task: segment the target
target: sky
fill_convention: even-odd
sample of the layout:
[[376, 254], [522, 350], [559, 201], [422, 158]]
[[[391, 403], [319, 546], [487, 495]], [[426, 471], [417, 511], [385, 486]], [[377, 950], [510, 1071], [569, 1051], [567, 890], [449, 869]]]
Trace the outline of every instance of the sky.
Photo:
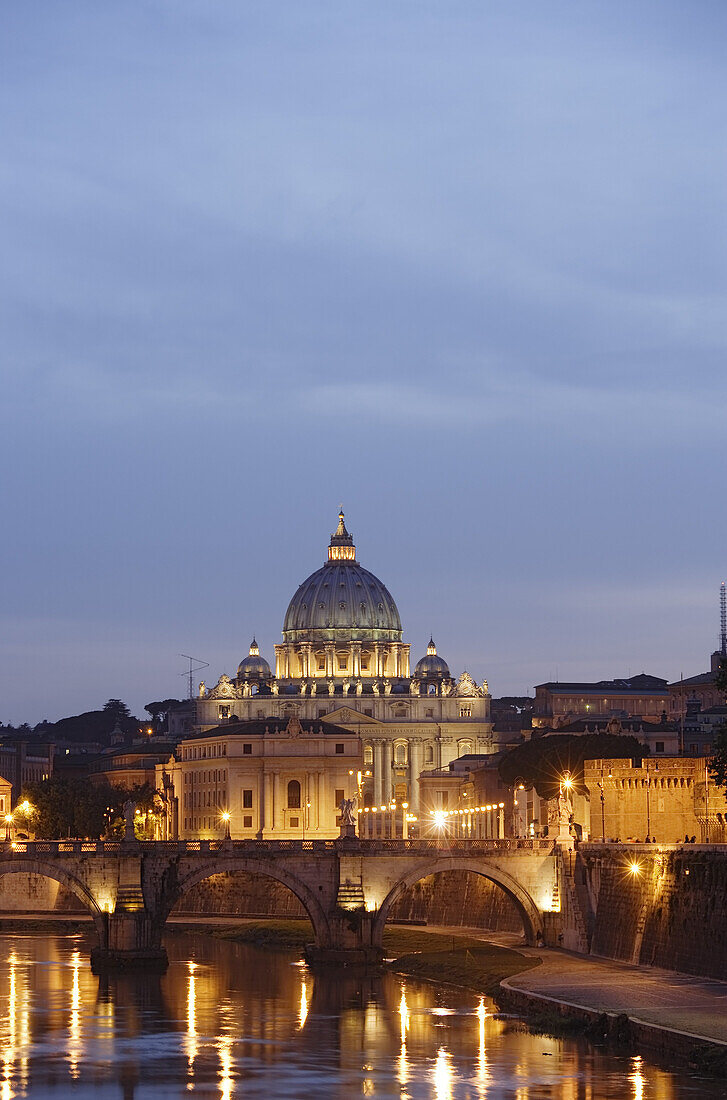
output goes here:
[[721, 1], [496, 2], [129, 0], [124, 5], [30, 1], [5, 7], [0, 45], [0, 306], [2, 570], [0, 596], [0, 722], [54, 720], [120, 697], [139, 715], [146, 701], [185, 694], [184, 652], [209, 663], [206, 681], [234, 673], [254, 634], [271, 663], [288, 602], [302, 580], [323, 563], [341, 503], [361, 560], [393, 593], [416, 661], [432, 634], [455, 674], [466, 669], [496, 695], [529, 693], [546, 679], [591, 680], [646, 672], [672, 680], [706, 670], [719, 633], [718, 587], [727, 572], [724, 476], [727, 448], [727, 261], [726, 236], [727, 6]]

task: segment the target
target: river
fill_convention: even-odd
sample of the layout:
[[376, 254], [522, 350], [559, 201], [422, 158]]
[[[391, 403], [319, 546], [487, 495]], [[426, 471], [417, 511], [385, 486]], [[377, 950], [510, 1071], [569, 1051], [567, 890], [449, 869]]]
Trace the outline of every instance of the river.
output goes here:
[[142, 1100], [184, 1096], [220, 1100], [282, 1097], [345, 1100], [360, 1096], [408, 1098], [515, 1100], [669, 1100], [725, 1096], [724, 1084], [668, 1071], [639, 1056], [613, 1054], [584, 1041], [533, 1035], [520, 1020], [496, 1018], [494, 1003], [473, 993], [394, 976], [354, 979], [343, 973], [313, 975], [292, 952], [280, 952], [222, 941], [203, 934], [173, 934], [166, 939], [171, 963], [167, 973], [96, 978], [88, 965], [89, 942], [85, 934], [13, 934], [0, 935], [0, 1100], [17, 1097]]

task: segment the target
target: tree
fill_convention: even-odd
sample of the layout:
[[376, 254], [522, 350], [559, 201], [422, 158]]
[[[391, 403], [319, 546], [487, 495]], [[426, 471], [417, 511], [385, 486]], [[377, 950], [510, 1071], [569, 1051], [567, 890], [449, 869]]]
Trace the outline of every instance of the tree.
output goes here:
[[110, 698], [103, 707], [103, 712], [111, 716], [115, 722], [120, 724], [126, 719], [130, 718], [130, 712], [128, 707], [121, 699]]
[[171, 707], [180, 703], [179, 699], [173, 698], [169, 698], [164, 700], [151, 702], [145, 705], [145, 710], [149, 713], [156, 728], [156, 732], [166, 732], [168, 729], [168, 714]]
[[577, 792], [584, 793], [584, 759], [606, 759], [641, 758], [649, 753], [650, 749], [631, 736], [596, 733], [592, 734], [549, 735], [539, 738], [533, 738], [514, 748], [503, 757], [498, 768], [500, 777], [506, 785], [512, 787], [522, 784], [529, 788], [534, 787], [541, 798], [550, 799], [556, 797], [563, 775], [569, 771]]
[[[727, 787], [727, 724], [723, 724], [715, 736], [714, 745], [714, 754], [709, 764], [709, 772], [717, 786]], [[727, 658], [721, 657], [715, 680], [716, 686], [722, 691], [727, 693]], [[725, 793], [727, 798], [727, 790]]]

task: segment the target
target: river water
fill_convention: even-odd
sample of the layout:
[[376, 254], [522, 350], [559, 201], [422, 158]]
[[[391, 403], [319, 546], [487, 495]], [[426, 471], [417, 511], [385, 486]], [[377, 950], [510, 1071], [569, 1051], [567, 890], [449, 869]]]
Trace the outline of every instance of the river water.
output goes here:
[[88, 966], [89, 940], [83, 935], [51, 934], [0, 935], [0, 1100], [16, 1097], [141, 1100], [183, 1096], [219, 1100], [266, 1098], [341, 1100], [362, 1096], [409, 1098], [515, 1100], [666, 1100], [725, 1096], [725, 1085], [681, 1073], [671, 1073], [638, 1056], [611, 1054], [582, 1040], [558, 1039], [531, 1034], [520, 1020], [495, 1018], [493, 1003], [472, 993], [389, 975], [357, 980], [343, 974], [313, 975], [293, 954], [234, 944], [204, 935], [174, 934], [167, 938], [170, 966], [165, 976], [141, 975], [98, 979]]

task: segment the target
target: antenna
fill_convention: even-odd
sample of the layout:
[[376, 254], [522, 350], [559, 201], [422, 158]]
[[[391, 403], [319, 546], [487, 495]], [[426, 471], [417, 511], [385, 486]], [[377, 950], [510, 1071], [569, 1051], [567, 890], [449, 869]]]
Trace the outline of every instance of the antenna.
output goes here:
[[181, 657], [190, 662], [189, 670], [179, 675], [188, 677], [188, 697], [191, 701], [193, 697], [193, 674], [198, 671], [204, 668], [209, 667], [209, 663], [197, 658], [192, 657], [188, 655], [180, 654]]
[[723, 657], [727, 657], [727, 592], [724, 580], [720, 588], [720, 624], [721, 628], [720, 635], [720, 652]]

